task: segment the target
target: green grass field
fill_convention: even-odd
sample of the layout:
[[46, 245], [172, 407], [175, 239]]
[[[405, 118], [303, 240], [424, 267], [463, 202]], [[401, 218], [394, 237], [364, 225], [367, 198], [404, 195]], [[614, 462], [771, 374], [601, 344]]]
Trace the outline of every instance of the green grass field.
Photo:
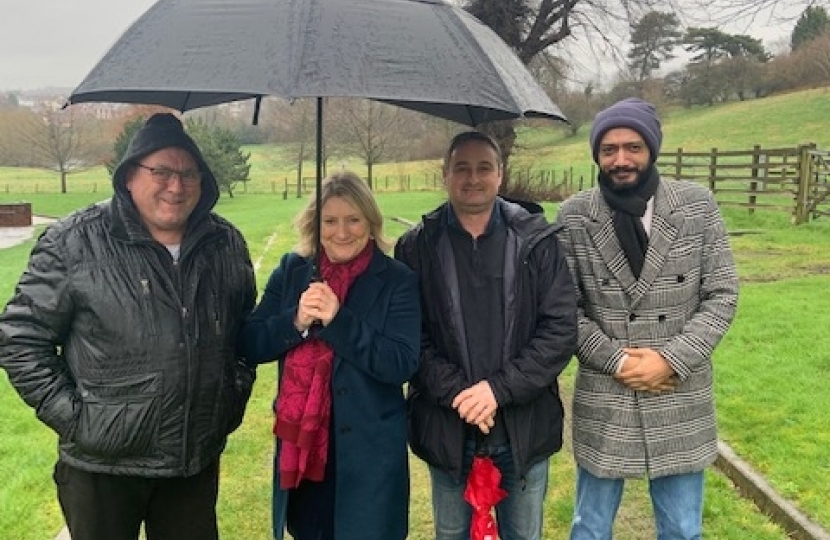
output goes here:
[[[830, 222], [818, 221], [794, 228], [785, 213], [759, 212], [753, 215], [737, 209], [725, 209], [729, 229], [756, 232], [731, 238], [741, 275], [741, 296], [736, 321], [715, 355], [716, 387], [721, 436], [744, 458], [765, 474], [774, 487], [826, 528], [830, 528], [830, 509], [826, 505], [830, 473], [828, 456], [830, 404], [826, 374], [830, 366], [830, 334], [826, 330], [828, 294], [830, 290]], [[50, 539], [63, 525], [50, 476], [56, 453], [56, 440], [11, 389], [5, 377], [0, 377], [0, 478], [0, 539], [37, 540]], [[819, 120], [830, 98], [824, 90], [702, 109], [669, 111], [665, 117], [666, 146], [743, 148], [757, 144], [775, 146], [815, 140], [821, 148], [830, 146], [830, 141]], [[223, 462], [219, 512], [223, 539], [269, 539], [272, 445], [271, 408], [276, 376], [274, 366], [262, 366], [244, 425], [231, 437]], [[279, 258], [294, 242], [292, 219], [305, 200], [269, 193], [267, 178], [292, 174], [279, 163], [277, 150], [257, 147], [253, 182], [261, 187], [220, 201], [216, 210], [242, 228], [257, 266], [260, 289]], [[110, 194], [104, 170], [70, 178], [70, 194], [27, 189], [33, 183], [49, 183], [48, 172], [0, 168], [0, 202], [28, 200], [38, 215], [60, 216]], [[708, 472], [705, 528], [708, 539], [783, 539], [787, 536], [740, 496], [721, 475]], [[585, 134], [566, 140], [556, 130], [537, 128], [521, 131], [521, 148], [513, 164], [543, 167], [572, 166], [590, 168]], [[553, 458], [544, 537], [565, 539], [573, 503], [573, 461], [568, 451]], [[406, 227], [392, 218], [414, 221], [444, 199], [441, 192], [379, 193], [389, 235], [396, 238]], [[432, 533], [427, 473], [422, 463], [412, 459], [411, 539], [428, 539]], [[651, 519], [643, 482], [632, 482], [627, 492], [616, 537], [625, 540], [654, 537], [636, 526]], [[8, 298], [27, 260], [32, 241], [0, 252], [0, 298]], [[388, 165], [389, 174], [410, 168], [413, 175], [437, 170], [437, 163]], [[572, 385], [573, 365], [562, 380], [566, 392]], [[556, 206], [545, 204], [552, 219]]]

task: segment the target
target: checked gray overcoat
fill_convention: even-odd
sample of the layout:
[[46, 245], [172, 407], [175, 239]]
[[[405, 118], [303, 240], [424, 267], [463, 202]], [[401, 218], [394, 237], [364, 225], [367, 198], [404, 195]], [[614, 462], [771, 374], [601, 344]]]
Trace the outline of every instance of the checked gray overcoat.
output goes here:
[[[655, 195], [648, 248], [640, 279], [635, 279], [615, 234], [610, 210], [598, 188], [579, 193], [563, 203], [557, 219], [565, 228], [559, 233], [577, 289], [579, 322], [578, 355], [579, 364], [573, 403], [573, 441], [575, 457], [579, 465], [598, 477], [656, 477], [700, 471], [716, 458], [716, 427], [713, 393], [712, 352], [730, 325], [737, 308], [738, 279], [725, 227], [714, 198], [706, 188], [689, 182], [661, 180]], [[657, 394], [631, 390], [614, 379], [626, 347], [645, 347], [655, 349], [669, 362], [681, 382], [674, 391]]]

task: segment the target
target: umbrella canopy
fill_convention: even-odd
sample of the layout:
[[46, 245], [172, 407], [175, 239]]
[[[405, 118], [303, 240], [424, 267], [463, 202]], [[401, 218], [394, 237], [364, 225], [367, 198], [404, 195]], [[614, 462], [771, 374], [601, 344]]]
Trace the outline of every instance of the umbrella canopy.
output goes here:
[[471, 126], [523, 116], [566, 120], [511, 49], [493, 31], [463, 10], [439, 0], [160, 0], [127, 29], [70, 96], [67, 103], [104, 102], [158, 104], [182, 111], [256, 97], [255, 124], [262, 96], [276, 96], [288, 99], [317, 97], [316, 166], [317, 217], [316, 234], [319, 255], [322, 166], [322, 100], [326, 97], [357, 97], [373, 99]]
[[435, 0], [160, 0], [139, 18], [110, 49], [69, 97], [69, 103], [102, 102], [157, 104], [183, 111], [201, 107], [270, 95], [290, 99], [308, 97], [360, 97], [378, 100], [471, 126], [521, 116], [566, 119], [510, 48], [490, 29], [462, 9]]

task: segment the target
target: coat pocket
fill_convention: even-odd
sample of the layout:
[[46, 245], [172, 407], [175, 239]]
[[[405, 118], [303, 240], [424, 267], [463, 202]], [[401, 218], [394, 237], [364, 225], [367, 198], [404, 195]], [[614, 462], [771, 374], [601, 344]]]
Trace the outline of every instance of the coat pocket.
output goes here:
[[231, 433], [241, 425], [246, 407], [252, 392], [253, 387], [256, 377], [255, 369], [240, 361], [234, 365], [234, 369], [229, 376], [231, 379], [226, 387], [231, 389], [230, 395], [224, 407], [224, 419], [226, 427], [226, 433]]
[[464, 425], [455, 411], [430, 402], [418, 392], [411, 392], [407, 400], [408, 430], [409, 445], [414, 454], [429, 464], [446, 470], [455, 475], [460, 474], [460, 470], [462, 458], [464, 433]]
[[81, 392], [81, 412], [74, 438], [74, 442], [80, 450], [86, 453], [106, 458], [113, 458], [148, 455], [158, 432], [161, 406], [162, 378], [158, 372], [111, 379], [105, 383], [83, 381]]

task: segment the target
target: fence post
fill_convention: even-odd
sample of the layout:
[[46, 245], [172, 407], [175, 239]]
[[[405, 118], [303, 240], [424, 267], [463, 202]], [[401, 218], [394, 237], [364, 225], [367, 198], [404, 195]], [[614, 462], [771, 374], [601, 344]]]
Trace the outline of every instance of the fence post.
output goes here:
[[717, 148], [712, 148], [711, 153], [709, 171], [709, 177], [708, 181], [710, 190], [714, 195], [716, 192], [716, 182], [717, 160]]
[[801, 145], [799, 148], [799, 174], [794, 221], [796, 225], [804, 223], [808, 220], [808, 208], [810, 179], [812, 175], [812, 157], [810, 151], [812, 146], [808, 145]]
[[680, 180], [682, 177], [682, 164], [683, 151], [682, 147], [678, 147], [676, 156], [675, 161], [675, 180]]
[[750, 215], [754, 214], [757, 200], [756, 193], [758, 190], [758, 181], [760, 169], [759, 168], [759, 164], [761, 159], [760, 152], [760, 145], [754, 145], [753, 149], [751, 173], [750, 190], [752, 192], [749, 196], [748, 201], [749, 205], [748, 212]]

